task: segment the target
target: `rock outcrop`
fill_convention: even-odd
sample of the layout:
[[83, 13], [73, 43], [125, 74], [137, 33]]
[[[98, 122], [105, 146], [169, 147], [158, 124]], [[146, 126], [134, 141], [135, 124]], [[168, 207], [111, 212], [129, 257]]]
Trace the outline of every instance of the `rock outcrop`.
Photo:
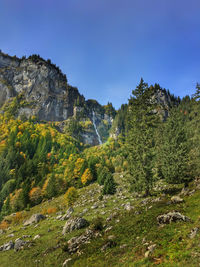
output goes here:
[[191, 220], [187, 217], [188, 216], [183, 215], [179, 212], [173, 211], [174, 212], [170, 212], [166, 214], [160, 215], [157, 217], [157, 220], [158, 224], [168, 224], [172, 222], [181, 221], [187, 222]]
[[32, 224], [37, 223], [42, 220], [46, 218], [44, 215], [40, 214], [33, 214], [29, 219], [24, 222], [24, 226], [27, 226]]
[[88, 226], [89, 224], [89, 222], [83, 218], [79, 217], [75, 217], [77, 218], [73, 218], [67, 221], [63, 229], [62, 233], [63, 235], [68, 232], [72, 232], [72, 231], [80, 229]]

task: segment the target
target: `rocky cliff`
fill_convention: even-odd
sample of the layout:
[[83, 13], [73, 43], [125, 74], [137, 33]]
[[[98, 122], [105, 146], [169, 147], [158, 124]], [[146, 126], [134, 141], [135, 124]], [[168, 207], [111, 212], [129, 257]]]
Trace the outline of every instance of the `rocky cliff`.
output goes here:
[[100, 105], [97, 101], [91, 100], [86, 101], [84, 97], [79, 93], [78, 89], [69, 85], [66, 77], [56, 65], [52, 64], [50, 60], [46, 61], [37, 55], [33, 55], [26, 59], [25, 57], [21, 58], [13, 57], [0, 52], [0, 107], [2, 107], [6, 101], [16, 96], [22, 96], [26, 104], [18, 108], [16, 116], [22, 116], [28, 118], [34, 115], [41, 121], [54, 121], [61, 122], [74, 119], [80, 123], [81, 131], [79, 132], [80, 140], [87, 144], [95, 145], [105, 141], [109, 134], [108, 132], [112, 123], [113, 117], [108, 115], [104, 107]]

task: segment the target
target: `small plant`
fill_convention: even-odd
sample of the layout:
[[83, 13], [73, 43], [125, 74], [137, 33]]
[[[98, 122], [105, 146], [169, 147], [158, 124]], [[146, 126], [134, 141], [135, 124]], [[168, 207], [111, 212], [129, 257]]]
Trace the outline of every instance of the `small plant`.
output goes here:
[[8, 222], [4, 220], [4, 222], [3, 220], [0, 224], [0, 229], [4, 230], [8, 228], [9, 226]]

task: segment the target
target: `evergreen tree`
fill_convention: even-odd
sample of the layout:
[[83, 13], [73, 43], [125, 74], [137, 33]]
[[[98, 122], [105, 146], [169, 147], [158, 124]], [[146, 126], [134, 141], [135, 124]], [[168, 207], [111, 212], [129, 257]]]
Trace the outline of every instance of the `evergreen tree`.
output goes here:
[[116, 183], [114, 182], [113, 175], [110, 173], [108, 173], [105, 180], [103, 189], [102, 193], [105, 194], [115, 194], [116, 190]]
[[160, 155], [161, 163], [161, 167], [163, 175], [167, 182], [172, 183], [185, 183], [186, 186], [191, 179], [189, 167], [189, 155], [190, 145], [187, 134], [186, 125], [187, 117], [187, 113], [183, 110], [181, 106], [178, 108], [176, 108], [171, 111], [170, 116], [164, 126], [163, 135], [163, 142]]
[[155, 130], [158, 125], [159, 121], [159, 117], [155, 111], [157, 106], [152, 100], [152, 96], [154, 92], [154, 88], [151, 86], [149, 89], [147, 84], [141, 79], [140, 83], [132, 93], [133, 95], [129, 101], [128, 116], [128, 130], [126, 143], [129, 154], [128, 161], [129, 159], [129, 171], [130, 175], [131, 189], [139, 191], [145, 190], [145, 194], [148, 195], [153, 184], [153, 166], [155, 154]]

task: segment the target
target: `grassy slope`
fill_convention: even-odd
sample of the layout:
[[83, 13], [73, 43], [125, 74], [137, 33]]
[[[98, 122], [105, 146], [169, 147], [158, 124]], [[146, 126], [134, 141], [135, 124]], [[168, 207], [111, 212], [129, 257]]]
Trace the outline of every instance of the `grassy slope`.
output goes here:
[[[116, 210], [118, 214], [117, 217], [111, 221], [106, 223], [107, 226], [114, 226], [107, 234], [104, 230], [101, 237], [93, 239], [89, 244], [83, 246], [81, 255], [70, 255], [62, 249], [66, 241], [72, 237], [84, 232], [84, 229], [67, 234], [64, 238], [61, 234], [64, 222], [55, 219], [56, 214], [52, 214], [45, 220], [39, 223], [37, 227], [33, 225], [23, 229], [21, 221], [18, 225], [11, 225], [10, 229], [4, 234], [0, 236], [0, 246], [9, 240], [13, 240], [24, 235], [31, 235], [31, 237], [26, 239], [32, 240], [35, 235], [40, 234], [41, 238], [34, 241], [32, 247], [16, 252], [13, 250], [5, 252], [0, 252], [0, 266], [47, 266], [61, 266], [65, 259], [72, 258], [68, 266], [84, 267], [89, 266], [93, 267], [116, 266], [199, 266], [200, 258], [200, 248], [199, 233], [194, 239], [190, 239], [188, 236], [192, 228], [196, 227], [200, 227], [199, 207], [200, 199], [200, 191], [196, 191], [192, 196], [188, 196], [184, 198], [185, 202], [182, 204], [168, 204], [171, 194], [166, 194], [159, 203], [140, 204], [142, 199], [136, 199], [123, 188], [122, 196], [118, 195], [112, 196], [105, 200], [99, 201], [100, 188], [96, 183], [80, 190], [80, 197], [75, 207], [75, 215], [79, 215], [81, 211], [87, 207], [89, 210], [84, 217], [90, 221], [95, 217], [99, 215], [105, 219]], [[163, 227], [158, 226], [156, 220], [157, 216], [172, 210], [177, 210], [191, 218], [192, 222], [179, 222], [170, 224]], [[50, 207], [55, 207], [59, 210], [66, 210], [62, 196], [49, 202], [46, 202], [33, 208], [29, 211], [23, 213], [23, 219], [37, 212], [43, 212]], [[110, 234], [115, 236], [116, 247], [111, 248], [102, 253], [101, 247], [106, 243]], [[145, 252], [148, 245], [144, 243], [157, 245], [151, 257], [147, 258], [144, 257]], [[135, 207], [132, 211], [128, 212], [121, 207], [121, 204], [129, 202]], [[91, 209], [91, 206], [96, 202], [100, 205], [98, 209]], [[123, 180], [117, 176], [118, 181], [120, 181], [122, 188]], [[9, 233], [14, 233], [14, 237], [8, 237]], [[135, 214], [135, 211], [140, 211], [140, 214]], [[124, 249], [119, 247], [126, 244]], [[104, 202], [106, 207], [101, 207]], [[61, 247], [55, 248], [60, 243]], [[105, 214], [100, 214], [105, 211]]]

